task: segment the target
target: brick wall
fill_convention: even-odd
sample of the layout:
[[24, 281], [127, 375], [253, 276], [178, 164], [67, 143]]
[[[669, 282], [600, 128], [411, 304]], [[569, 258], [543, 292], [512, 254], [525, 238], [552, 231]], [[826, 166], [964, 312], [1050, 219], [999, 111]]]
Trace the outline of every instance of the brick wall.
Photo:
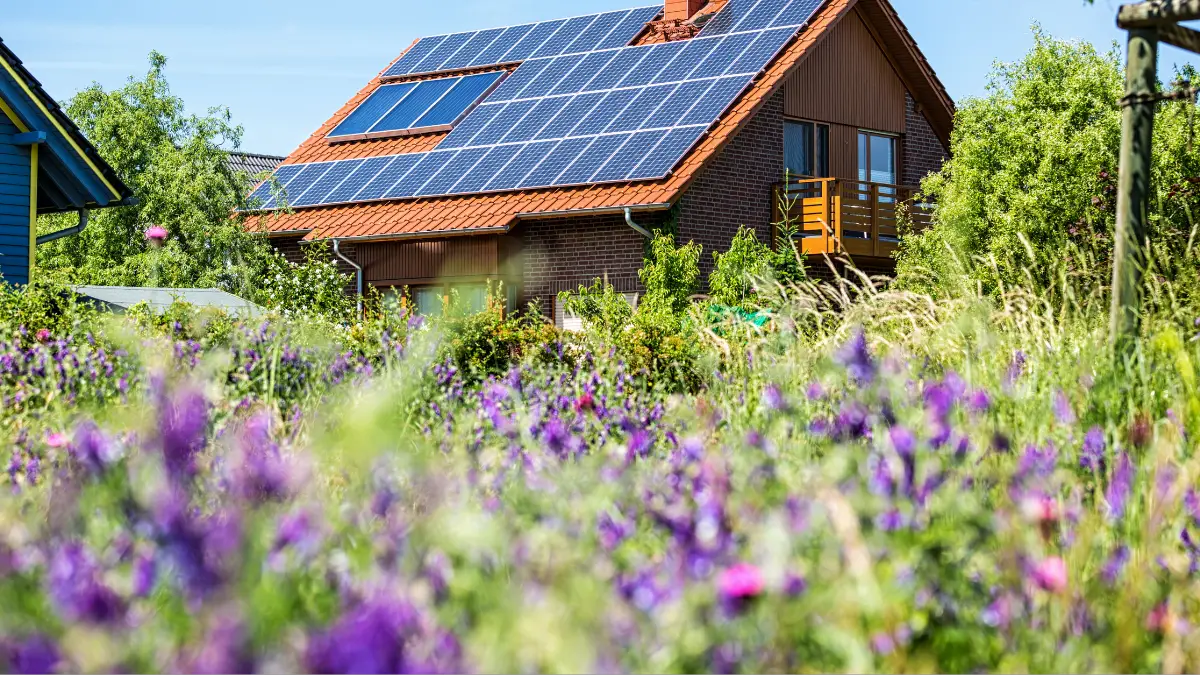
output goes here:
[[906, 185], [918, 185], [925, 176], [939, 170], [948, 153], [922, 113], [917, 111], [915, 102], [911, 95], [906, 94], [906, 131], [903, 146], [902, 183]]
[[781, 90], [765, 103], [755, 116], [696, 177], [679, 202], [679, 242], [695, 241], [704, 247], [700, 262], [702, 275], [701, 288], [707, 288], [707, 278], [713, 267], [713, 251], [725, 252], [740, 227], [744, 225], [755, 228], [759, 240], [771, 245], [772, 186], [783, 179], [784, 171], [783, 134], [783, 114], [784, 96]]
[[[627, 225], [622, 214], [523, 221], [512, 235], [521, 239], [520, 254], [522, 258], [523, 280], [520, 305], [539, 299], [544, 313], [550, 315], [554, 297], [563, 290], [573, 290], [598, 278], [606, 278], [618, 291], [633, 292], [641, 290], [638, 272], [642, 266], [645, 247], [644, 237]], [[660, 226], [665, 220], [666, 214], [637, 213], [634, 220], [648, 229]]]

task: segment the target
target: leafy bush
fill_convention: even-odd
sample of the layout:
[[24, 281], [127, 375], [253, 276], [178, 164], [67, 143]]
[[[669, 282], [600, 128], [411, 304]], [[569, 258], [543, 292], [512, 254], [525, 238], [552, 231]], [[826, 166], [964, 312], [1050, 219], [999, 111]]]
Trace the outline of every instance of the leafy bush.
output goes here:
[[261, 287], [255, 296], [264, 306], [286, 313], [303, 313], [323, 316], [335, 321], [348, 321], [354, 319], [357, 299], [347, 294], [347, 289], [353, 286], [354, 280], [352, 276], [340, 272], [336, 261], [330, 258], [326, 249], [318, 245], [305, 248], [305, 262], [300, 264], [290, 262], [280, 252], [273, 252], [267, 259], [268, 263], [263, 276]]
[[699, 278], [699, 260], [702, 250], [700, 245], [692, 242], [676, 248], [673, 234], [659, 234], [650, 242], [650, 250], [643, 267], [639, 272], [639, 277], [646, 290], [647, 299], [651, 296], [666, 303], [674, 314], [685, 313], [690, 305], [690, 296], [696, 292]]
[[450, 311], [437, 325], [448, 333], [444, 350], [447, 359], [474, 382], [506, 373], [513, 365], [548, 355], [548, 350], [559, 341], [558, 331], [534, 309], [521, 315], [505, 315], [502, 293], [490, 293], [484, 311], [471, 313]]

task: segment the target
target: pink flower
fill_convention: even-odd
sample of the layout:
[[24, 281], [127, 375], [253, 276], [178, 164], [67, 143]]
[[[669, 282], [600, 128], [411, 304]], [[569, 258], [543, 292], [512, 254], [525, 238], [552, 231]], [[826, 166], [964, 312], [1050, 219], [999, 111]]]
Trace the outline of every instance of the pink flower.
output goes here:
[[1054, 593], [1063, 593], [1068, 587], [1068, 573], [1066, 563], [1061, 557], [1054, 556], [1045, 559], [1035, 566], [1031, 574], [1033, 582], [1041, 589]]
[[147, 240], [153, 243], [162, 243], [167, 239], [168, 233], [166, 229], [159, 225], [154, 225], [148, 228], [147, 228], [144, 234]]
[[45, 343], [50, 341], [51, 337], [51, 333], [47, 328], [42, 328], [37, 331], [36, 335], [36, 339], [40, 342]]
[[1061, 517], [1061, 509], [1057, 501], [1052, 497], [1041, 495], [1029, 495], [1020, 501], [1021, 511], [1027, 520], [1038, 523], [1053, 523]]
[[575, 404], [576, 410], [580, 412], [585, 411], [590, 411], [594, 409], [594, 399], [591, 393], [583, 393], [577, 400]]
[[718, 580], [718, 587], [721, 595], [730, 599], [740, 599], [753, 597], [758, 595], [762, 592], [765, 585], [761, 571], [754, 565], [746, 563], [740, 563], [723, 571]]
[[58, 432], [54, 432], [46, 435], [46, 443], [49, 447], [56, 448], [64, 447], [68, 444], [69, 440], [66, 435]]

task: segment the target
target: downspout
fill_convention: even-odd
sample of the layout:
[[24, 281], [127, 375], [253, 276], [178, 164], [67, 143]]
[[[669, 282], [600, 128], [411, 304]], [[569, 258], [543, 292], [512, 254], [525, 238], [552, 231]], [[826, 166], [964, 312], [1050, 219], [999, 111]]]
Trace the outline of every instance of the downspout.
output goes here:
[[79, 220], [77, 225], [70, 227], [51, 233], [36, 237], [36, 244], [39, 246], [59, 239], [78, 234], [84, 230], [88, 223], [89, 213], [87, 209], [79, 209]]
[[625, 207], [624, 210], [625, 221], [630, 227], [646, 238], [653, 239], [653, 235], [646, 229], [635, 222], [632, 217], [632, 211], [630, 207]]
[[339, 246], [340, 240], [333, 238], [333, 251], [336, 256], [351, 266], [356, 270], [357, 284], [357, 298], [356, 311], [361, 320], [363, 313], [363, 270], [361, 266], [346, 257], [340, 253]]

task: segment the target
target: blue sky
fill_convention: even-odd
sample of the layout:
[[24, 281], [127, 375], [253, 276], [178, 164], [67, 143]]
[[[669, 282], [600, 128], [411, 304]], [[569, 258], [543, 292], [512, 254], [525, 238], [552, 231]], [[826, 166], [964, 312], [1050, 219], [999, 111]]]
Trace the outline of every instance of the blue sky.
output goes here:
[[[128, 75], [145, 72], [147, 52], [155, 48], [169, 58], [167, 74], [173, 90], [194, 111], [225, 104], [245, 130], [243, 149], [283, 155], [290, 152], [401, 51], [420, 35], [507, 25], [647, 4], [653, 0], [455, 0], [206, 0], [197, 3], [172, 0], [55, 0], [11, 5], [0, 19], [0, 35], [55, 97], [63, 100], [95, 80], [108, 88], [119, 86]], [[1088, 40], [1105, 49], [1122, 35], [1114, 26], [1117, 1], [1100, 0], [1092, 7], [1080, 0], [891, 0], [955, 100], [982, 93], [993, 60], [1017, 60], [1031, 46], [1030, 25], [1037, 20], [1054, 36]], [[1177, 49], [1165, 49], [1163, 69], [1190, 57]]]

